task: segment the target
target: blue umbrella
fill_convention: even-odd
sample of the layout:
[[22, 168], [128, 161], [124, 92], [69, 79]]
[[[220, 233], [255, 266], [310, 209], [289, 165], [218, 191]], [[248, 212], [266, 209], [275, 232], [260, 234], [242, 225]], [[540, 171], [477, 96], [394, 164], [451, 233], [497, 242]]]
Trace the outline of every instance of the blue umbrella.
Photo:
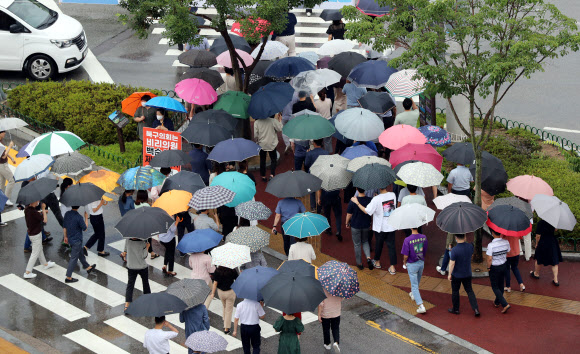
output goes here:
[[252, 95], [248, 109], [248, 114], [255, 119], [265, 119], [283, 110], [286, 105], [291, 102], [294, 92], [294, 90], [290, 84], [282, 82], [272, 82], [262, 87]]
[[168, 111], [178, 112], [185, 113], [187, 112], [182, 104], [178, 101], [170, 97], [166, 96], [158, 96], [153, 98], [147, 102], [147, 106], [152, 107], [158, 108], [162, 108]]
[[382, 6], [377, 3], [377, 0], [357, 0], [356, 7], [360, 12], [367, 16], [380, 17], [387, 15], [392, 9], [392, 6]]
[[142, 166], [128, 169], [121, 175], [117, 181], [117, 183], [127, 190], [146, 190], [155, 186], [162, 185], [166, 177], [158, 171], [153, 168], [149, 166]]
[[315, 65], [307, 59], [300, 57], [293, 56], [295, 57], [286, 57], [275, 61], [267, 68], [265, 72], [265, 76], [280, 78], [286, 78], [295, 76], [301, 72], [316, 69]]
[[385, 86], [392, 74], [398, 71], [397, 69], [390, 67], [386, 61], [380, 60], [371, 60], [359, 64], [353, 68], [347, 78], [349, 80], [357, 86], [361, 87], [377, 89]]
[[177, 248], [182, 254], [203, 252], [216, 246], [220, 243], [222, 239], [222, 235], [213, 230], [209, 228], [207, 229], [202, 229], [196, 230], [185, 235], [179, 243], [178, 242]]
[[425, 125], [418, 128], [423, 134], [427, 139], [427, 143], [435, 147], [439, 147], [444, 146], [451, 143], [451, 137], [449, 133], [443, 129], [438, 126], [432, 125]]
[[321, 215], [308, 212], [304, 213], [298, 213], [283, 224], [283, 227], [285, 235], [289, 235], [298, 238], [302, 238], [319, 235], [330, 226], [327, 219]]
[[219, 142], [213, 149], [207, 159], [221, 163], [231, 161], [242, 161], [259, 154], [260, 146], [254, 142], [243, 138], [233, 138]]
[[252, 199], [256, 193], [256, 185], [247, 175], [237, 172], [224, 172], [215, 177], [212, 181], [211, 186], [221, 186], [235, 193], [235, 196], [231, 202], [224, 204], [228, 207], [234, 207], [242, 203], [252, 200]]
[[315, 65], [316, 65], [319, 59], [319, 55], [316, 52], [312, 51], [305, 51], [307, 52], [302, 52], [296, 55], [299, 57], [307, 59], [309, 61]]
[[235, 293], [238, 298], [251, 299], [251, 300], [260, 301], [264, 299], [260, 291], [260, 289], [266, 285], [271, 278], [280, 273], [276, 270], [268, 267], [257, 266], [246, 270], [240, 274], [231, 287], [231, 288]]
[[30, 156], [26, 151], [27, 148], [30, 143], [28, 143], [21, 147], [16, 156], [16, 157], [23, 158], [21, 157], [26, 157]]
[[356, 145], [358, 146], [354, 146], [346, 148], [345, 151], [340, 155], [351, 160], [358, 157], [365, 156], [378, 156], [377, 152], [376, 152], [365, 145]]

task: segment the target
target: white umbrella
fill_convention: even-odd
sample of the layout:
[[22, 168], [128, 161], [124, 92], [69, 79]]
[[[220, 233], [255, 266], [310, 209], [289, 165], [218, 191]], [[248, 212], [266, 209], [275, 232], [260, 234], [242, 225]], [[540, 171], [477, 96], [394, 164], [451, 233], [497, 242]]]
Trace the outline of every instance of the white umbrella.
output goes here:
[[419, 161], [407, 164], [402, 167], [397, 174], [400, 179], [407, 184], [414, 185], [420, 188], [440, 185], [440, 184], [444, 177], [437, 169], [430, 164]]
[[565, 230], [572, 231], [577, 222], [577, 221], [570, 209], [568, 205], [555, 196], [551, 196], [540, 194], [536, 194], [530, 203], [540, 218], [547, 222], [555, 228]]
[[[265, 45], [263, 52], [259, 60], [272, 60], [280, 57], [284, 55], [288, 52], [289, 48], [282, 43], [277, 41], [268, 41]], [[258, 45], [252, 52], [251, 55], [254, 59], [257, 58], [259, 52], [262, 45]]]
[[1, 118], [0, 121], [0, 131], [5, 131], [22, 127], [29, 125], [26, 122], [21, 119], [12, 117], [7, 117], [9, 118]]
[[366, 165], [371, 164], [379, 164], [391, 167], [391, 165], [386, 159], [377, 157], [378, 156], [363, 156], [352, 159], [349, 163], [347, 169], [348, 170], [352, 172], [355, 172]]
[[420, 204], [407, 204], [394, 210], [388, 218], [388, 224], [398, 230], [404, 229], [417, 228], [433, 220], [435, 215], [435, 211], [427, 207]]
[[316, 69], [318, 70], [313, 70], [302, 72], [297, 75], [292, 79], [290, 83], [293, 88], [298, 91], [307, 91], [315, 94], [323, 88], [324, 88], [339, 82], [341, 79], [341, 75], [335, 71], [328, 69]]
[[471, 203], [471, 202], [470, 198], [464, 195], [460, 195], [451, 193], [448, 193], [448, 194], [434, 198], [433, 201], [438, 210], [442, 210], [449, 206], [449, 205], [460, 202], [464, 202]]
[[325, 42], [318, 50], [317, 53], [321, 56], [333, 56], [340, 53], [348, 51], [354, 48], [356, 44], [349, 40], [334, 40]]
[[384, 123], [375, 113], [363, 108], [350, 108], [338, 114], [335, 120], [335, 126], [337, 131], [349, 139], [357, 141], [372, 141], [378, 138], [384, 129]]
[[50, 155], [42, 154], [34, 155], [21, 162], [16, 168], [14, 174], [14, 178], [16, 182], [29, 180], [35, 177], [44, 172], [54, 164], [54, 159]]
[[251, 261], [250, 251], [250, 247], [233, 243], [227, 243], [222, 246], [216, 248], [211, 251], [212, 265], [219, 266], [223, 266], [228, 268], [233, 269]]

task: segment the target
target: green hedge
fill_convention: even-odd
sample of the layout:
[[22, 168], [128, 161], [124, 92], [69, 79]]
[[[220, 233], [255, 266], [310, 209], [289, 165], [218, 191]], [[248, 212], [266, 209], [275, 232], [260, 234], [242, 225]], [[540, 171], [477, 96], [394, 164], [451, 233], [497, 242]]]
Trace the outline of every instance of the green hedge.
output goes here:
[[[8, 92], [8, 105], [23, 114], [61, 130], [68, 130], [78, 135], [86, 142], [97, 145], [105, 145], [117, 142], [116, 130], [113, 124], [108, 121], [108, 117], [113, 111], [121, 109], [121, 101], [134, 92], [141, 91], [149, 91], [159, 94], [163, 94], [158, 90], [151, 90], [140, 87], [133, 87], [103, 83], [94, 84], [89, 81], [40, 82], [33, 82], [15, 87]], [[123, 130], [125, 141], [132, 141], [138, 139], [136, 125], [132, 120]]]
[[96, 165], [107, 168], [121, 174], [125, 171], [128, 167], [122, 163], [110, 158], [107, 158], [106, 154], [111, 154], [116, 156], [120, 156], [137, 166], [136, 162], [142, 157], [142, 145], [141, 140], [125, 143], [126, 152], [124, 154], [120, 153], [119, 143], [108, 145], [98, 146], [100, 151], [98, 152], [88, 148], [81, 149], [80, 152], [94, 160]]

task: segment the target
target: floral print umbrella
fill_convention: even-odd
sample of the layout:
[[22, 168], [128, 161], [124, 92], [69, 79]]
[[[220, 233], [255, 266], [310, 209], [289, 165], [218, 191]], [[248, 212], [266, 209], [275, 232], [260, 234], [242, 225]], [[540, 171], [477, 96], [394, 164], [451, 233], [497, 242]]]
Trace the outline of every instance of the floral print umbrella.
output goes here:
[[209, 331], [199, 331], [191, 334], [186, 340], [185, 345], [192, 350], [196, 352], [211, 353], [222, 351], [226, 350], [228, 344], [225, 338], [224, 338], [219, 334], [215, 332]]
[[149, 166], [142, 166], [128, 169], [121, 175], [117, 181], [117, 183], [127, 190], [146, 190], [155, 186], [162, 185], [166, 177], [158, 171], [153, 168]]
[[332, 260], [325, 263], [325, 264], [318, 268], [318, 277], [323, 287], [331, 294], [335, 296], [347, 299], [352, 297], [360, 291], [358, 277], [356, 271], [349, 267], [348, 264], [334, 260]]
[[261, 202], [257, 201], [247, 201], [236, 206], [235, 209], [236, 215], [240, 217], [251, 221], [258, 220], [267, 220], [271, 216], [272, 212], [270, 209]]
[[256, 226], [251, 226], [247, 227], [239, 227], [234, 231], [227, 235], [226, 239], [226, 243], [229, 242], [240, 245], [244, 245], [249, 247], [251, 252], [256, 252], [262, 248], [268, 246], [270, 238], [270, 233], [267, 232]]
[[444, 146], [451, 143], [451, 136], [447, 131], [443, 129], [438, 126], [432, 125], [426, 125], [418, 128], [421, 133], [426, 137], [427, 141], [426, 143], [431, 145], [435, 147], [439, 147]]
[[212, 261], [212, 265], [226, 267], [232, 269], [236, 268], [242, 265], [251, 261], [250, 251], [250, 247], [229, 242], [222, 246], [216, 248], [211, 251]]

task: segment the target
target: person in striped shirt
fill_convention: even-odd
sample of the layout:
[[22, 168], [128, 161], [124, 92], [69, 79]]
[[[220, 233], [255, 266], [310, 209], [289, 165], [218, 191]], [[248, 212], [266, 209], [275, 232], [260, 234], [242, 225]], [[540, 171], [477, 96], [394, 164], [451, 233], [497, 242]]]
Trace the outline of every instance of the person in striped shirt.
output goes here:
[[510, 245], [508, 241], [502, 238], [502, 235], [494, 230], [491, 230], [494, 239], [488, 244], [486, 254], [490, 281], [491, 283], [491, 287], [496, 297], [494, 301], [494, 306], [496, 307], [503, 306], [502, 313], [506, 313], [510, 307], [503, 295], [504, 291], [504, 282], [506, 270], [507, 255], [510, 250]]

